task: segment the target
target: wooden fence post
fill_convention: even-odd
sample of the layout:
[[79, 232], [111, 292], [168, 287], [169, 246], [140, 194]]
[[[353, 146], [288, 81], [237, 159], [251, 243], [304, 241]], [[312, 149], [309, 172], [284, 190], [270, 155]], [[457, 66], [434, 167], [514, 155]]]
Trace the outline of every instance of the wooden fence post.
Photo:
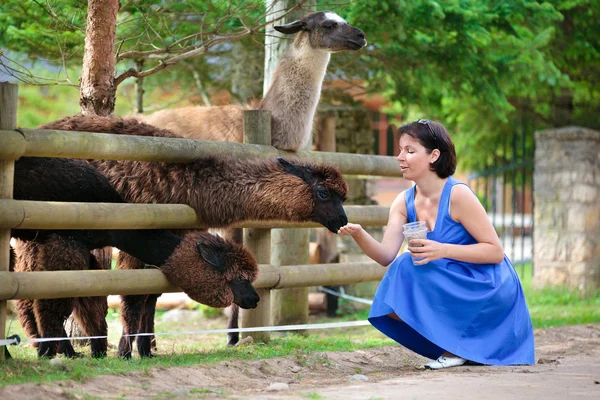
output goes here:
[[[271, 145], [271, 115], [270, 111], [254, 110], [248, 110], [243, 113], [244, 143]], [[243, 241], [245, 245], [252, 253], [255, 257], [258, 264], [269, 264], [271, 256], [271, 229], [243, 229]], [[241, 323], [242, 327], [271, 326], [271, 314], [270, 305], [271, 293], [270, 289], [257, 289], [260, 299], [257, 308], [253, 310], [241, 310]], [[243, 334], [242, 337], [252, 336], [254, 341], [268, 342], [270, 338], [269, 332], [254, 332]]]
[[[317, 238], [319, 253], [318, 263], [321, 264], [339, 262], [339, 253], [337, 243], [337, 235], [324, 228], [317, 228]], [[336, 152], [336, 118], [335, 114], [332, 116], [327, 116], [323, 118], [322, 123], [318, 131], [317, 142], [318, 151]], [[335, 317], [338, 307], [338, 297], [325, 292], [324, 296], [326, 300], [326, 311], [328, 317]], [[339, 285], [326, 287], [335, 291], [339, 291]]]
[[[16, 126], [18, 91], [17, 85], [4, 82], [0, 82], [0, 130], [14, 130]], [[14, 160], [0, 160], [0, 198], [13, 198], [14, 176]], [[8, 271], [10, 260], [10, 249], [11, 229], [0, 229], [0, 271]], [[0, 340], [5, 338], [7, 310], [7, 301], [0, 301]], [[4, 348], [0, 348], [0, 361], [4, 360], [5, 354]]]
[[[309, 264], [310, 254], [309, 248], [310, 242], [310, 230], [305, 228], [295, 228], [291, 229], [273, 229], [271, 232], [271, 241], [272, 243], [270, 264], [278, 267], [302, 264]], [[271, 312], [272, 324], [275, 326], [301, 324], [307, 324], [309, 320], [309, 304], [308, 299], [309, 287], [299, 287], [297, 288], [279, 289], [271, 291], [271, 302], [272, 300]], [[310, 148], [312, 141], [306, 147]], [[297, 331], [297, 333], [303, 333], [303, 331]]]

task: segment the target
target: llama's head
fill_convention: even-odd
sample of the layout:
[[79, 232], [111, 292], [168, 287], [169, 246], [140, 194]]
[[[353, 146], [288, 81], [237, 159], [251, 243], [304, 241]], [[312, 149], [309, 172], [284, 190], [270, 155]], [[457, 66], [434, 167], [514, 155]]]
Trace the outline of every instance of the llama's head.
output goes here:
[[359, 29], [348, 24], [345, 20], [335, 13], [328, 11], [323, 11], [309, 14], [297, 21], [284, 25], [274, 27], [276, 31], [286, 34], [295, 34], [299, 32], [302, 35], [306, 35], [312, 48], [325, 50], [331, 52], [350, 50], [358, 50], [366, 46], [367, 42], [364, 33]]
[[241, 246], [206, 232], [193, 232], [184, 236], [181, 242], [172, 254], [161, 268], [163, 272], [171, 282], [181, 288], [189, 297], [198, 302], [213, 307], [226, 307], [234, 303], [244, 309], [255, 308], [259, 300], [258, 295], [251, 283], [256, 279], [258, 272], [257, 264], [251, 253]]
[[346, 198], [348, 187], [338, 168], [331, 166], [312, 163], [292, 163], [282, 158], [278, 158], [278, 163], [284, 171], [301, 179], [305, 183], [297, 185], [288, 193], [296, 200], [286, 202], [296, 204], [295, 211], [298, 220], [309, 220], [320, 223], [332, 232], [336, 233], [343, 226], [347, 224], [348, 220], [342, 205]]

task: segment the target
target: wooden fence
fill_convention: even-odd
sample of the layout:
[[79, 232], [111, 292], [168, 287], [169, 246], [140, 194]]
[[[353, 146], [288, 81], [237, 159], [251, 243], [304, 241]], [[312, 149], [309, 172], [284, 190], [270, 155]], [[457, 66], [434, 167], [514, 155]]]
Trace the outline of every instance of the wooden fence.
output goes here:
[[[186, 205], [82, 203], [23, 201], [13, 200], [14, 161], [23, 156], [64, 157], [69, 158], [180, 162], [188, 162], [203, 156], [218, 154], [233, 155], [241, 159], [282, 156], [337, 165], [344, 174], [401, 177], [395, 157], [306, 151], [294, 153], [279, 150], [265, 144], [246, 144], [147, 137], [125, 136], [110, 134], [24, 129], [16, 130], [17, 96], [17, 85], [0, 82], [0, 340], [5, 336], [6, 300], [159, 293], [181, 291], [167, 280], [159, 270], [65, 271], [26, 273], [9, 272], [10, 229], [107, 229], [190, 228], [201, 227], [192, 208]], [[321, 226], [314, 223], [295, 223], [271, 221], [250, 221], [237, 225], [244, 228], [244, 244], [255, 256], [259, 265], [259, 277], [255, 285], [262, 299], [257, 309], [242, 314], [242, 327], [269, 326], [270, 289], [356, 283], [381, 279], [386, 269], [373, 262], [361, 263], [297, 265], [278, 267], [269, 264], [271, 251], [270, 228], [314, 227]], [[270, 113], [266, 111], [246, 111], [244, 117], [245, 140], [260, 143], [270, 143]], [[384, 226], [387, 222], [388, 208], [375, 206], [346, 206], [349, 221], [367, 226]], [[259, 337], [265, 338], [266, 333], [257, 333]]]

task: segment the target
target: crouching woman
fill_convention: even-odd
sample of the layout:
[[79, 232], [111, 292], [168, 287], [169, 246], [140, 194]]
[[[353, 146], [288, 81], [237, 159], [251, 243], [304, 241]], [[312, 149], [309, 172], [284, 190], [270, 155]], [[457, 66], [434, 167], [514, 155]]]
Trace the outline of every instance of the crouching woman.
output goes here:
[[[456, 156], [454, 146], [445, 128], [439, 123], [427, 120], [419, 120], [399, 128], [400, 153], [398, 159], [404, 178], [416, 182], [414, 186], [398, 195], [391, 207], [387, 227], [381, 243], [372, 238], [360, 225], [350, 223], [340, 229], [339, 234], [350, 235], [370, 258], [383, 265], [391, 264], [377, 290], [369, 316], [370, 323], [379, 330], [407, 348], [433, 360], [424, 367], [434, 369], [459, 366], [468, 362], [491, 365], [534, 364], [534, 341], [532, 324], [519, 279], [513, 266], [504, 253], [498, 237], [480, 202], [468, 186], [452, 177], [456, 167]], [[427, 239], [411, 239], [408, 244], [409, 252], [396, 257], [405, 237], [403, 224], [423, 221], [428, 228]]]

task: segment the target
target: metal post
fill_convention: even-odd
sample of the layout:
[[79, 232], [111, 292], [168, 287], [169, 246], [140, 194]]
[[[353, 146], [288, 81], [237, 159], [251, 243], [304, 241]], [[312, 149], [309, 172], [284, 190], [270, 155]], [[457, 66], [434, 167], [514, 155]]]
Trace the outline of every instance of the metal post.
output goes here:
[[[270, 145], [271, 141], [271, 111], [253, 110], [244, 111], [243, 119], [244, 135], [244, 143], [263, 144]], [[243, 229], [243, 242], [255, 257], [258, 264], [269, 264], [271, 256], [271, 229]], [[241, 323], [242, 327], [271, 326], [271, 314], [270, 305], [271, 293], [270, 289], [257, 289], [260, 299], [257, 308], [253, 310], [241, 310]], [[242, 337], [251, 336], [254, 341], [269, 342], [270, 336], [268, 332], [243, 333]]]
[[[0, 85], [0, 130], [14, 130], [16, 127], [17, 105], [18, 99], [18, 85], [2, 82]], [[0, 198], [13, 198], [14, 176], [14, 160], [0, 160]], [[11, 229], [0, 229], [0, 271], [8, 271], [10, 260], [10, 249]], [[7, 310], [7, 301], [0, 301], [0, 340], [5, 338]], [[3, 361], [5, 356], [5, 350], [0, 347], [0, 361]]]

